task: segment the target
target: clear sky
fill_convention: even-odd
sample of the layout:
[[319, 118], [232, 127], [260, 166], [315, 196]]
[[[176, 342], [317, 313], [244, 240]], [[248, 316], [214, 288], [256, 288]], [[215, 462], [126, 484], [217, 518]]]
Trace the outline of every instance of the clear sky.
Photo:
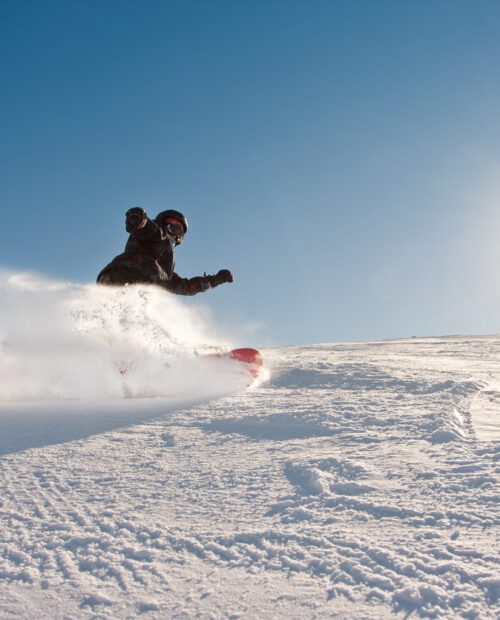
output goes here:
[[188, 237], [176, 253], [178, 274], [189, 277], [230, 267], [236, 281], [192, 300], [208, 304], [219, 321], [238, 328], [245, 344], [330, 342], [410, 336], [499, 332], [500, 309], [500, 3], [496, 0], [308, 0], [144, 1], [114, 0], [0, 0], [0, 268], [35, 271], [74, 282], [89, 282], [125, 244], [124, 211], [139, 204], [152, 215], [170, 207], [186, 212], [190, 222]]

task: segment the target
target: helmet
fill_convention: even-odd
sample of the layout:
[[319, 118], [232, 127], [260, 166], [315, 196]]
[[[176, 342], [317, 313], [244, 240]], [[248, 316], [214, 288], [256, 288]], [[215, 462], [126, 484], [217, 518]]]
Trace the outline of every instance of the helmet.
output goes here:
[[167, 224], [166, 220], [170, 218], [174, 218], [178, 220], [182, 225], [184, 229], [184, 235], [188, 229], [188, 223], [186, 217], [181, 213], [175, 210], [167, 210], [160, 213], [156, 216], [155, 221], [158, 224], [163, 227]]

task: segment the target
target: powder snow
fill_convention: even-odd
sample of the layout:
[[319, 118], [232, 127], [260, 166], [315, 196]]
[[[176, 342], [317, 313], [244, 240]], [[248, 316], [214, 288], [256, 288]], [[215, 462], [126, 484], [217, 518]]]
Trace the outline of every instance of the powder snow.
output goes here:
[[0, 313], [0, 618], [374, 618], [396, 617], [494, 619], [499, 616], [500, 577], [498, 548], [499, 486], [500, 337], [417, 338], [397, 341], [270, 348], [262, 351], [269, 373], [267, 380], [247, 390], [239, 365], [210, 365], [203, 354], [230, 347], [204, 309], [147, 288], [110, 289], [55, 283], [24, 274], [4, 273], [1, 278]]

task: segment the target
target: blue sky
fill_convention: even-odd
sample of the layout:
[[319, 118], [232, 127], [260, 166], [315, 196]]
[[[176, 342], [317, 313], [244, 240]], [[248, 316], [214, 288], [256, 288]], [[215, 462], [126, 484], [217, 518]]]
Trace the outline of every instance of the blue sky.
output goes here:
[[230, 267], [236, 282], [192, 300], [209, 304], [218, 320], [238, 330], [246, 344], [333, 342], [410, 336], [498, 332], [500, 249], [500, 69], [500, 4], [495, 1], [319, 1], [272, 0], [171, 2], [118, 0], [73, 2], [0, 0], [0, 267], [34, 271], [76, 282], [93, 281], [100, 268], [122, 249], [126, 239], [122, 215], [131, 206], [143, 206], [151, 215], [170, 207], [186, 212], [190, 222], [189, 236], [176, 253], [178, 273], [187, 277]]

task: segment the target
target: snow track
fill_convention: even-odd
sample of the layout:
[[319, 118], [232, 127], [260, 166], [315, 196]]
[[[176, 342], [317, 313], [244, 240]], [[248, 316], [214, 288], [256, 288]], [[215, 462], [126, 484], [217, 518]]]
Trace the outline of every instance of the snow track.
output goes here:
[[500, 382], [500, 337], [426, 339], [362, 344], [295, 347], [264, 352], [273, 376], [267, 384], [242, 394], [161, 414], [156, 419], [105, 432], [99, 427], [68, 443], [5, 453], [0, 459], [2, 491], [0, 502], [0, 618], [166, 618], [212, 617], [217, 618], [365, 618], [400, 617], [497, 619], [500, 590], [498, 547], [499, 507], [499, 403], [495, 386]]

